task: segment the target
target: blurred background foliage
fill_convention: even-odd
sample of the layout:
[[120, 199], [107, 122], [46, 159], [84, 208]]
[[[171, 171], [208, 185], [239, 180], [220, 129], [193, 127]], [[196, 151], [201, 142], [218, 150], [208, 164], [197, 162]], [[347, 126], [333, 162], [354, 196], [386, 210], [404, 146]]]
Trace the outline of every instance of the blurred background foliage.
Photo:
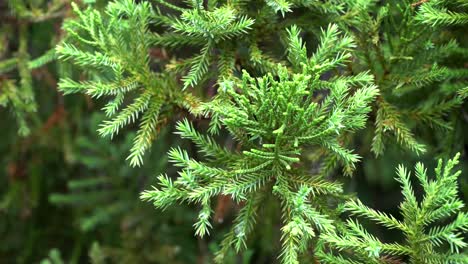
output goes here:
[[[194, 207], [181, 205], [162, 212], [139, 199], [139, 192], [149, 189], [158, 174], [166, 172], [175, 175], [175, 169], [168, 167], [166, 153], [173, 146], [188, 143], [173, 135], [173, 122], [163, 129], [142, 166], [137, 168], [130, 167], [125, 159], [132, 144], [133, 132], [118, 136], [112, 141], [99, 137], [96, 131], [104, 116], [98, 113], [105, 103], [82, 95], [64, 96], [56, 90], [59, 77], [78, 76], [82, 74], [68, 64], [54, 60], [54, 48], [63, 36], [61, 25], [63, 19], [71, 15], [69, 0], [11, 0], [0, 2], [0, 105], [0, 112], [0, 263], [209, 263], [225, 233], [236, 206], [224, 197], [219, 197], [215, 213], [215, 232], [205, 239], [195, 238], [192, 224], [197, 215]], [[447, 157], [459, 151], [466, 153], [462, 157], [461, 191], [466, 199], [468, 195], [468, 163], [467, 154], [468, 109], [466, 104], [450, 117], [455, 125], [453, 130], [431, 130], [415, 127], [415, 134], [422, 138], [429, 148], [427, 153], [419, 156], [394, 144], [389, 144], [384, 154], [377, 158], [369, 150], [373, 130], [364, 130], [356, 137], [352, 147], [363, 157], [354, 176], [345, 179], [347, 192], [356, 192], [368, 206], [394, 214], [401, 199], [399, 186], [394, 179], [396, 166], [402, 162], [410, 167], [420, 160], [433, 169], [438, 152]], [[279, 234], [280, 223], [272, 218], [263, 219], [259, 229], [255, 231], [253, 242], [249, 250], [239, 255], [231, 255], [225, 263], [272, 263], [276, 261], [275, 252], [280, 246], [272, 242]], [[451, 31], [465, 47], [468, 41], [466, 27], [459, 26]], [[92, 3], [96, 9], [105, 6], [105, 1], [82, 0], [81, 5]], [[262, 209], [273, 212], [278, 205], [266, 203]], [[394, 234], [386, 233], [384, 237], [392, 238]], [[384, 230], [373, 230], [378, 234]]]

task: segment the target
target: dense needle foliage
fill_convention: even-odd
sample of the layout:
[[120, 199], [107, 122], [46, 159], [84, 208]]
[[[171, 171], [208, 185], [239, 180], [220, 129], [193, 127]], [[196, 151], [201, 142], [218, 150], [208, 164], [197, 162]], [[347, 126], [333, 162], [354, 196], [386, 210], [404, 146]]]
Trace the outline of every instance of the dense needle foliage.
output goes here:
[[[112, 0], [10, 0], [0, 4], [0, 81], [1, 150], [0, 213], [0, 259], [8, 263], [214, 263], [466, 263], [468, 220], [464, 206], [467, 192], [466, 153], [468, 78], [468, 0], [422, 0], [381, 1], [373, 0], [186, 0]], [[418, 161], [413, 175], [404, 167]], [[433, 177], [423, 163], [436, 169]], [[397, 166], [397, 185], [393, 179]]]
[[[395, 256], [407, 256], [409, 263], [461, 263], [466, 262], [466, 256], [459, 253], [468, 245], [463, 240], [464, 233], [468, 228], [468, 216], [462, 211], [464, 204], [457, 196], [458, 190], [457, 181], [461, 171], [452, 172], [454, 166], [458, 164], [459, 154], [455, 158], [450, 160], [443, 166], [442, 160], [439, 160], [434, 179], [429, 179], [426, 169], [422, 163], [418, 163], [415, 167], [415, 175], [424, 191], [423, 197], [421, 201], [415, 196], [411, 182], [411, 174], [402, 166], [398, 166], [396, 180], [401, 184], [402, 192], [404, 198], [399, 207], [403, 220], [401, 221], [390, 215], [377, 211], [366, 206], [361, 201], [352, 200], [345, 203], [345, 210], [355, 216], [365, 217], [390, 229], [396, 229], [404, 233], [405, 243], [384, 243], [371, 234], [358, 222], [352, 219], [347, 220], [345, 226], [339, 233], [331, 232], [322, 236], [323, 240], [332, 247], [349, 254], [348, 259], [341, 256], [328, 253], [318, 255], [326, 263], [353, 263], [351, 259], [356, 259], [365, 263], [385, 263]], [[433, 225], [447, 219], [454, 219], [443, 225]], [[440, 250], [445, 242], [450, 246], [450, 250]]]

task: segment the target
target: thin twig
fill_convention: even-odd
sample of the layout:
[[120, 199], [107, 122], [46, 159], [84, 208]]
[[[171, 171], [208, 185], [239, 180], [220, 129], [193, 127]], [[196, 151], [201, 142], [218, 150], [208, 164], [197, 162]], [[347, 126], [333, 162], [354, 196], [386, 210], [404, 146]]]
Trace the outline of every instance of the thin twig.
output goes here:
[[412, 4], [411, 5], [412, 7], [416, 7], [421, 5], [427, 2], [429, 2], [429, 0], [421, 0]]

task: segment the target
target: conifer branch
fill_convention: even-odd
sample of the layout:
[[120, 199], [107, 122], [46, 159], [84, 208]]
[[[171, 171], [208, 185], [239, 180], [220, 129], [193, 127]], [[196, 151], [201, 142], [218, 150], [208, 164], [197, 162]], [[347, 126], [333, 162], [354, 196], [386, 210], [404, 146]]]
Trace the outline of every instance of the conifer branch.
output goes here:
[[[402, 166], [398, 166], [396, 179], [401, 185], [404, 199], [400, 206], [400, 210], [404, 221], [399, 221], [395, 217], [374, 210], [366, 206], [360, 201], [348, 201], [344, 209], [354, 215], [364, 217], [388, 228], [401, 231], [405, 237], [405, 241], [401, 243], [383, 243], [368, 232], [356, 221], [348, 219], [345, 229], [335, 232], [328, 232], [320, 237], [330, 249], [322, 248], [317, 249], [319, 258], [328, 263], [336, 259], [344, 260], [344, 263], [353, 263], [357, 260], [363, 260], [367, 263], [386, 263], [380, 260], [383, 254], [394, 256], [403, 256], [408, 257], [410, 263], [464, 263], [468, 258], [462, 251], [468, 244], [464, 241], [463, 234], [468, 228], [468, 217], [462, 210], [464, 203], [457, 196], [457, 180], [461, 171], [453, 172], [454, 166], [458, 164], [459, 153], [453, 159], [449, 160], [444, 165], [440, 159], [433, 179], [429, 179], [423, 166], [420, 162], [415, 166], [416, 176], [424, 190], [425, 194], [421, 202], [416, 199], [410, 179], [410, 173]], [[336, 258], [333, 252], [334, 249], [341, 252], [348, 251], [349, 255], [340, 255]], [[430, 225], [436, 221], [446, 224], [436, 226]], [[449, 244], [449, 250], [444, 249], [444, 244]], [[454, 220], [447, 221], [451, 216], [455, 216]]]

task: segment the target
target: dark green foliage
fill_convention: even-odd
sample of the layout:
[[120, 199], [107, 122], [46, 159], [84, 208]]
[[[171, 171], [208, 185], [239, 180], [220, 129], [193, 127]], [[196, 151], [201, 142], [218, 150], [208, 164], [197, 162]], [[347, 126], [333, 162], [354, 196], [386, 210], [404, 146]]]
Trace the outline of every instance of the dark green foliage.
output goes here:
[[[36, 118], [37, 106], [34, 98], [32, 70], [39, 68], [55, 59], [54, 47], [56, 40], [53, 40], [44, 52], [43, 47], [40, 48], [41, 55], [34, 54], [35, 58], [29, 51], [31, 45], [30, 41], [31, 27], [35, 24], [45, 23], [44, 21], [57, 19], [62, 16], [61, 12], [65, 2], [57, 0], [47, 3], [47, 1], [21, 1], [9, 0], [8, 5], [14, 17], [14, 23], [3, 23], [0, 27], [0, 90], [2, 91], [0, 95], [0, 105], [4, 107], [9, 107], [16, 117], [18, 125], [18, 133], [23, 136], [30, 134], [30, 127], [31, 119]], [[17, 35], [17, 47], [13, 51], [9, 43], [11, 35]]]

